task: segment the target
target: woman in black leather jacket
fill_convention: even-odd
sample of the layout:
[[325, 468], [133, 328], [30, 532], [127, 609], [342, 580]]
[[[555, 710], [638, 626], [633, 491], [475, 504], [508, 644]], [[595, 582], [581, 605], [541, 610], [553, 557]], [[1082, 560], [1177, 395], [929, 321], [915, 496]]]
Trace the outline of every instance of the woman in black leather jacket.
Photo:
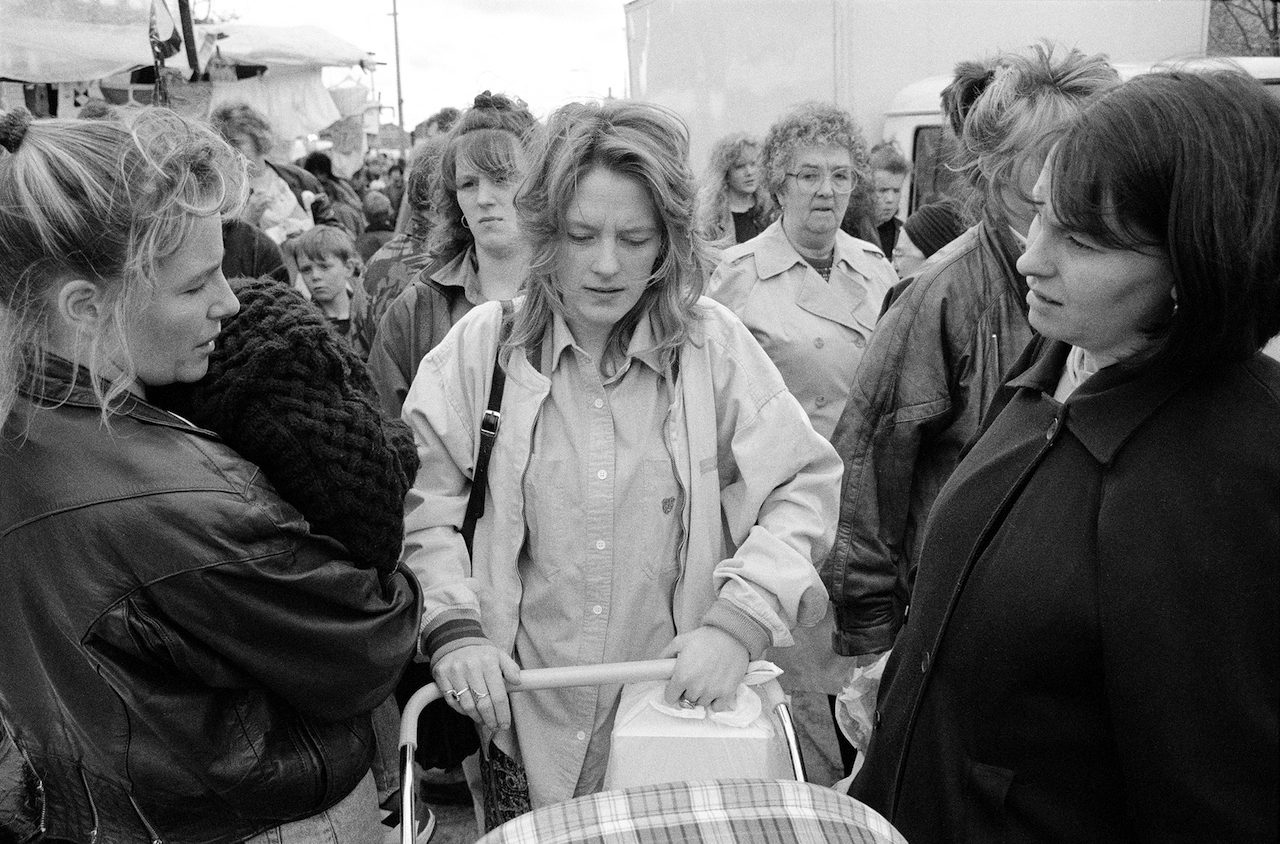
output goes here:
[[419, 600], [414, 579], [394, 564], [356, 563], [344, 544], [319, 534], [261, 473], [213, 433], [153, 404], [155, 389], [204, 377], [223, 323], [240, 308], [220, 269], [222, 253], [219, 218], [243, 202], [243, 162], [212, 133], [161, 110], [145, 110], [123, 122], [0, 119], [0, 241], [0, 569], [0, 718], [8, 737], [0, 751], [0, 838], [120, 841], [233, 842], [264, 834], [295, 841], [321, 826], [349, 842], [382, 840], [369, 764], [374, 750], [369, 711], [387, 697], [415, 643]]

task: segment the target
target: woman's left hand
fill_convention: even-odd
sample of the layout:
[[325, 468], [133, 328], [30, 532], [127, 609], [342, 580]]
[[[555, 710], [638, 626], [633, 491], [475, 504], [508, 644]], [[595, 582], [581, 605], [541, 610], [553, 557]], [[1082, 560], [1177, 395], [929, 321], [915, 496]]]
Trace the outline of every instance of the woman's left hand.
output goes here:
[[676, 665], [671, 679], [666, 686], [664, 697], [667, 704], [673, 706], [682, 701], [720, 711], [732, 708], [735, 701], [737, 687], [742, 683], [749, 663], [749, 653], [745, 645], [726, 632], [714, 627], [702, 626], [688, 633], [676, 636], [662, 653], [662, 658], [677, 657]]

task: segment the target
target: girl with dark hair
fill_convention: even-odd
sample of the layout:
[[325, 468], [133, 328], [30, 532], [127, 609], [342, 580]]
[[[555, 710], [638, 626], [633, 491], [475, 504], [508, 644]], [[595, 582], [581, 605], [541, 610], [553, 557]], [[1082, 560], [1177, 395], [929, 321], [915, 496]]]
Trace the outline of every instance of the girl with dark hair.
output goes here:
[[369, 358], [370, 371], [387, 414], [397, 416], [420, 360], [466, 312], [482, 302], [514, 298], [528, 273], [531, 251], [517, 225], [514, 197], [528, 166], [528, 150], [538, 142], [539, 126], [523, 101], [485, 91], [450, 129], [433, 182], [432, 225], [428, 246], [431, 264], [388, 306], [377, 329]]
[[851, 792], [887, 816], [910, 841], [1270, 841], [1276, 839], [1280, 729], [1280, 364], [1258, 351], [1280, 327], [1280, 103], [1243, 73], [1178, 71], [1135, 78], [1090, 105], [1053, 148], [1032, 193], [1036, 215], [1018, 269], [1027, 276], [1030, 322], [1039, 334], [996, 397], [982, 432], [937, 498], [925, 537], [909, 618], [887, 664], [869, 756]]

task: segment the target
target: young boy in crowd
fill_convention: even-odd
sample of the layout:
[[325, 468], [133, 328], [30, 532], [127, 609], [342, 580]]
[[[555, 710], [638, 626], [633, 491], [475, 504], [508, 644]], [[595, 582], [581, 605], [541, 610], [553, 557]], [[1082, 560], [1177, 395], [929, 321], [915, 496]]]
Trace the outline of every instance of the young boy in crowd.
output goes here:
[[362, 265], [355, 243], [347, 232], [334, 226], [317, 226], [296, 237], [291, 246], [299, 277], [309, 293], [312, 301], [321, 311], [336, 331], [348, 340], [362, 358], [366, 358], [369, 350], [362, 347], [357, 337], [351, 330], [351, 316], [354, 309], [353, 296], [360, 295], [360, 285], [356, 282]]

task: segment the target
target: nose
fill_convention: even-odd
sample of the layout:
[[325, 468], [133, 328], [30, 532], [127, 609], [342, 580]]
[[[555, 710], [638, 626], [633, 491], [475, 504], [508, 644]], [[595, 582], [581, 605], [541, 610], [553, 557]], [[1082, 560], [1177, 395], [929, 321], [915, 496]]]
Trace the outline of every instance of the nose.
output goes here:
[[601, 278], [609, 278], [617, 274], [620, 268], [620, 264], [618, 260], [616, 245], [612, 239], [601, 237], [592, 264], [592, 271]]
[[208, 313], [209, 319], [220, 321], [235, 315], [240, 309], [240, 304], [224, 275], [219, 274], [219, 285], [218, 294]]
[[827, 196], [834, 195], [834, 178], [832, 173], [828, 172], [822, 174], [820, 183], [816, 189], [814, 194]]
[[1042, 227], [1040, 223], [1039, 215], [1033, 218], [1028, 233], [1027, 247], [1021, 256], [1017, 259], [1016, 266], [1017, 271], [1024, 276], [1033, 277], [1043, 277], [1051, 274], [1052, 270], [1045, 246]]
[[496, 186], [489, 179], [480, 178], [477, 192], [477, 203], [486, 207], [494, 205], [497, 200]]

